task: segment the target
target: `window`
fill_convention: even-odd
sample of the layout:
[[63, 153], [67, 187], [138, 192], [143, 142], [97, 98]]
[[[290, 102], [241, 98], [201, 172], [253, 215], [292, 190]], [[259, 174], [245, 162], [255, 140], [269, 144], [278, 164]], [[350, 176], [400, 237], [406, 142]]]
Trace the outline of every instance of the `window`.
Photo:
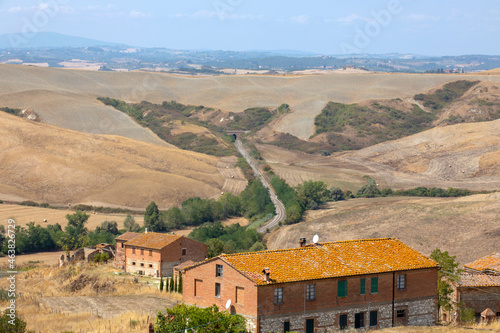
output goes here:
[[244, 288], [242, 287], [236, 287], [236, 303], [239, 304], [243, 305], [244, 303]]
[[132, 248], [132, 254], [136, 254], [136, 249], [134, 248]]
[[497, 312], [496, 315], [498, 317], [500, 317], [500, 312]]
[[363, 278], [361, 279], [360, 280], [360, 295], [365, 295], [366, 291], [366, 280], [367, 279]]
[[283, 327], [283, 329], [284, 333], [286, 333], [290, 331], [290, 321], [285, 321]]
[[373, 277], [375, 278], [371, 278], [371, 293], [378, 293], [378, 277]]
[[397, 318], [405, 318], [406, 316], [406, 310], [404, 309], [400, 309], [402, 310], [397, 310], [396, 313]]
[[356, 313], [355, 316], [355, 328], [364, 328], [364, 318], [365, 314], [363, 313]]
[[124, 246], [124, 243], [119, 243], [121, 244], [121, 248], [125, 247]]
[[144, 249], [141, 249], [141, 255], [144, 255]]
[[152, 268], [154, 266], [151, 264], [149, 264], [149, 268]]
[[274, 291], [274, 303], [277, 304], [282, 304], [283, 302], [283, 288], [275, 288]]
[[149, 256], [152, 256], [152, 250], [149, 250]]
[[307, 285], [306, 290], [306, 299], [309, 301], [315, 300], [315, 285], [313, 284], [311, 285]]
[[216, 283], [215, 286], [215, 297], [220, 298], [221, 291], [221, 287], [220, 283]]
[[343, 280], [338, 282], [338, 297], [347, 297], [347, 280]]
[[141, 263], [141, 267], [144, 267], [144, 263]]
[[223, 275], [223, 266], [218, 264], [216, 266], [216, 277], [222, 277]]
[[137, 262], [132, 262], [132, 266], [133, 264], [135, 267], [136, 263]]
[[399, 276], [398, 274], [397, 284], [397, 288], [398, 290], [402, 290], [406, 289], [406, 275], [404, 274], [400, 274]]
[[370, 311], [370, 327], [372, 327], [377, 326], [378, 318], [378, 312], [376, 311]]
[[348, 319], [347, 314], [343, 314], [339, 316], [339, 327], [342, 331], [343, 330], [347, 329], [347, 324], [348, 326], [347, 319]]
[[187, 253], [187, 249], [185, 248], [183, 248], [181, 252], [181, 255], [185, 256]]

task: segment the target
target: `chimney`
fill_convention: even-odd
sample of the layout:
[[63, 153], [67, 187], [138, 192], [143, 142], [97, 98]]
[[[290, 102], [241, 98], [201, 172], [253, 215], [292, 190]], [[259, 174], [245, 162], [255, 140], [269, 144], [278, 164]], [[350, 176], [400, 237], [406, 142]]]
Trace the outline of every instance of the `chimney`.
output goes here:
[[300, 238], [299, 242], [299, 246], [301, 247], [304, 247], [306, 243], [306, 238]]
[[149, 233], [148, 232], [148, 228], [145, 228], [145, 234]]
[[263, 272], [265, 276], [266, 281], [268, 284], [272, 282], [270, 276], [270, 269], [268, 268], [264, 268]]

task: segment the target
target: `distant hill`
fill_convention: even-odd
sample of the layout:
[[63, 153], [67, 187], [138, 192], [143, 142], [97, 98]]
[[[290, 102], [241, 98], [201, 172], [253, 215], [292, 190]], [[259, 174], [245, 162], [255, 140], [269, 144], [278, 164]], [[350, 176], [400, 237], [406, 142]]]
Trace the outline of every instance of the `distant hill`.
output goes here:
[[75, 47], [79, 48], [83, 47], [102, 46], [125, 46], [124, 44], [114, 43], [79, 37], [50, 32], [40, 32], [31, 37], [29, 37], [19, 33], [15, 33], [0, 35], [0, 49], [5, 48], [54, 48]]

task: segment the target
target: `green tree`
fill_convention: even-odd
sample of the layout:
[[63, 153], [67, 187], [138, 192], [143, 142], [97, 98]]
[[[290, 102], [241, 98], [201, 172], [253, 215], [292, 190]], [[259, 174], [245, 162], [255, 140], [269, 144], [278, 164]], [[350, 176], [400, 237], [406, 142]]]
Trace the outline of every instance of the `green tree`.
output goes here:
[[11, 317], [11, 315], [8, 308], [0, 315], [0, 332], [5, 333], [25, 333], [26, 331], [26, 322], [19, 318], [17, 314]]
[[166, 309], [166, 316], [159, 311], [156, 318], [154, 329], [156, 333], [164, 333], [182, 331], [196, 327], [196, 332], [201, 333], [236, 333], [247, 332], [245, 319], [240, 315], [232, 315], [226, 311], [222, 311], [215, 305], [205, 308], [199, 308], [195, 306], [181, 304], [174, 307]]
[[116, 236], [120, 234], [118, 230], [118, 225], [116, 221], [105, 221], [103, 222], [102, 222], [100, 227], [96, 227], [100, 230], [106, 231]]
[[297, 186], [297, 190], [299, 197], [303, 200], [306, 209], [316, 209], [323, 203], [328, 200], [330, 194], [325, 183], [321, 181], [308, 180]]
[[144, 225], [149, 231], [156, 232], [164, 231], [164, 224], [160, 216], [160, 213], [158, 208], [155, 202], [153, 200], [147, 207], [144, 216]]
[[128, 214], [125, 219], [124, 222], [124, 226], [127, 231], [134, 232], [138, 232], [140, 229], [140, 225], [136, 222], [134, 217], [129, 214]]
[[462, 271], [461, 269], [458, 269], [459, 263], [455, 261], [456, 257], [454, 256], [450, 256], [447, 251], [442, 252], [440, 249], [436, 249], [431, 252], [430, 258], [436, 261], [440, 266], [438, 274], [438, 312], [440, 308], [442, 308], [447, 311], [451, 310], [453, 306], [452, 297], [453, 290], [451, 284], [459, 280], [459, 276]]
[[164, 286], [164, 282], [162, 274], [160, 277], [160, 281], [159, 290], [162, 291], [163, 291]]
[[331, 200], [336, 201], [344, 200], [344, 191], [341, 189], [337, 187], [332, 187], [330, 190], [330, 196]]
[[175, 229], [182, 229], [185, 223], [185, 219], [183, 214], [181, 210], [177, 207], [171, 207], [166, 213], [167, 228], [170, 230]]
[[173, 279], [174, 283], [173, 281], [173, 292], [177, 292], [178, 290], [178, 284], [177, 279], [174, 275]]
[[215, 239], [209, 239], [207, 243], [208, 247], [207, 252], [207, 256], [208, 258], [212, 258], [217, 256], [224, 252], [224, 244], [221, 240], [217, 239], [213, 238]]
[[356, 196], [359, 197], [363, 197], [372, 198], [380, 195], [380, 192], [374, 179], [369, 178], [366, 184], [357, 190]]
[[182, 294], [183, 290], [183, 281], [182, 272], [179, 272], [178, 289], [178, 293]]
[[173, 277], [170, 277], [170, 279], [169, 292], [174, 292], [174, 281]]

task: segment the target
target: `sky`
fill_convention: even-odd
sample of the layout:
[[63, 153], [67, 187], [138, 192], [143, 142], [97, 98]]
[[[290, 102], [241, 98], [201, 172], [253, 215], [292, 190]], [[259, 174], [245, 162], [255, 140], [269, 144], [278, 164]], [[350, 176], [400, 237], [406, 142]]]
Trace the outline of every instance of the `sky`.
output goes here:
[[48, 0], [38, 1], [16, 0], [0, 0], [0, 34], [15, 33], [34, 34], [41, 31], [52, 32], [142, 47], [159, 47], [195, 50], [199, 49], [244, 51], [253, 50], [292, 50], [331, 55], [354, 53], [382, 54], [387, 53], [407, 53], [436, 56], [474, 54], [500, 55], [500, 1], [496, 0], [353, 0], [349, 1], [329, 0], [174, 0], [153, 1], [143, 0]]

